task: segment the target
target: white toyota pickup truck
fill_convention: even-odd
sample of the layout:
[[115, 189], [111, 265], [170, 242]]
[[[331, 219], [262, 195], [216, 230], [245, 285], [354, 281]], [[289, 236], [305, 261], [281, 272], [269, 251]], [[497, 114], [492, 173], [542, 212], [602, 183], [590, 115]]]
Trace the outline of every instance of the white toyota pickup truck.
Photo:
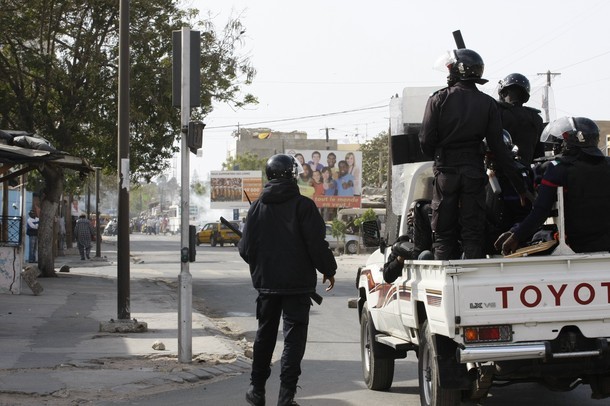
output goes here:
[[[593, 399], [610, 397], [610, 253], [563, 254], [557, 249], [551, 255], [452, 261], [418, 260], [406, 261], [401, 277], [391, 284], [383, 281], [382, 269], [391, 249], [380, 247], [358, 271], [357, 280], [361, 346], [364, 380], [371, 390], [386, 390], [392, 385], [395, 359], [404, 358], [410, 349], [417, 353], [421, 405], [458, 405], [462, 400], [478, 402], [485, 398], [492, 385], [528, 382], [539, 382], [552, 390], [567, 391], [581, 384], [590, 384]], [[432, 162], [404, 164], [403, 183], [403, 209], [399, 224], [399, 236], [407, 232], [407, 211], [414, 199], [431, 199]]]

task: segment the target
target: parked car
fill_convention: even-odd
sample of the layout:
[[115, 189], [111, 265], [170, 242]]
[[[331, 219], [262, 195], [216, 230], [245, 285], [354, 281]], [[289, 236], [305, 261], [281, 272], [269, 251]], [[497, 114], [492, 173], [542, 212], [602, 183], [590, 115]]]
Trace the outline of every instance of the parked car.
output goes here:
[[355, 254], [358, 252], [358, 248], [360, 240], [361, 240], [359, 236], [352, 234], [345, 234], [345, 242], [344, 246], [341, 238], [337, 239], [332, 234], [332, 227], [330, 224], [326, 224], [326, 234], [325, 238], [329, 245], [331, 249], [335, 249], [342, 246], [344, 253], [351, 254]]
[[[217, 244], [223, 247], [225, 243], [229, 244], [232, 243], [236, 246], [240, 239], [240, 237], [225, 225], [219, 222], [206, 223], [197, 234], [197, 245], [204, 243], [208, 243], [214, 248]], [[239, 222], [231, 222], [231, 224], [235, 226], [236, 229], [239, 229]]]

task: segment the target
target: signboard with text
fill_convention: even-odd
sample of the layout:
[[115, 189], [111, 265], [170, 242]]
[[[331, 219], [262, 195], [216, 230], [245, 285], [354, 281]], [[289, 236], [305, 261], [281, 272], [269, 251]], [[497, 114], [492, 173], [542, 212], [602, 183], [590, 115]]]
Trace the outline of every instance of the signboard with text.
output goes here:
[[250, 204], [249, 200], [253, 201], [258, 198], [262, 190], [262, 171], [211, 171], [210, 176], [210, 183], [211, 187], [210, 196], [211, 202], [210, 209], [233, 209], [248, 208]]
[[362, 151], [314, 150], [299, 150], [289, 149], [284, 153], [294, 156], [300, 163], [303, 168], [303, 173], [299, 175], [298, 184], [302, 195], [309, 197], [316, 203], [317, 207], [348, 208], [361, 208], [361, 196], [362, 178], [361, 173]]

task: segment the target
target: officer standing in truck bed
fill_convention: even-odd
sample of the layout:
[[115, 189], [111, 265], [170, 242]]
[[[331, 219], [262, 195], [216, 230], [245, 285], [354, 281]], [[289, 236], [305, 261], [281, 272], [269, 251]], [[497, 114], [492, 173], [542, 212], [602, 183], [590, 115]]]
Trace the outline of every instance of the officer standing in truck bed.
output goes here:
[[432, 205], [432, 227], [434, 235], [434, 258], [444, 260], [455, 258], [456, 249], [461, 240], [463, 258], [482, 258], [485, 223], [485, 187], [487, 180], [485, 172], [483, 138], [494, 155], [499, 165], [521, 195], [525, 192], [514, 162], [502, 140], [502, 126], [496, 100], [477, 89], [476, 84], [483, 84], [488, 81], [482, 78], [484, 63], [479, 54], [472, 50], [463, 48], [449, 52], [443, 63], [448, 70], [447, 87], [435, 92], [428, 100], [419, 137], [423, 152], [434, 159], [434, 185]]

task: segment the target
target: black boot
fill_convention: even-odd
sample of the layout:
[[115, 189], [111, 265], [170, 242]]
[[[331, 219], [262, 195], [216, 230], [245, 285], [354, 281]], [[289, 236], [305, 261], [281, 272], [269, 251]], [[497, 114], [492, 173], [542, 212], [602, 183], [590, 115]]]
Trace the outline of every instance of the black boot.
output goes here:
[[281, 384], [278, 400], [278, 406], [300, 406], [294, 400], [296, 393], [296, 389], [292, 389], [285, 386]]
[[251, 385], [246, 393], [246, 400], [250, 406], [265, 406], [265, 388]]

